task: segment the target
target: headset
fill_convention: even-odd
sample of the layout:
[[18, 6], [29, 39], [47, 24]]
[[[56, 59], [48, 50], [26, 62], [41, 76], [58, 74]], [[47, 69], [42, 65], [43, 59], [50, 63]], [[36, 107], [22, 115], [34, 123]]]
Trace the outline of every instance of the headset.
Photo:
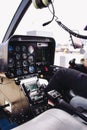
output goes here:
[[44, 8], [48, 6], [49, 6], [49, 5], [51, 2], [51, 0], [32, 0], [32, 2], [35, 8], [39, 9]]

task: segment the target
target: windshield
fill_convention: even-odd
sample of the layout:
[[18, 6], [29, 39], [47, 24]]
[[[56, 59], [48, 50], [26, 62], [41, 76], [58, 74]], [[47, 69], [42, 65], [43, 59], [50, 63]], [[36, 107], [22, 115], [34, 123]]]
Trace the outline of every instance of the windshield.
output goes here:
[[[25, 34], [32, 35], [32, 33], [36, 35], [46, 35], [52, 36], [56, 39], [57, 43], [61, 44], [65, 44], [70, 42], [70, 38], [69, 34], [58, 25], [57, 24], [55, 21], [55, 20], [50, 24], [44, 27], [41, 25], [46, 22], [47, 22], [52, 19], [52, 13], [51, 14], [50, 9], [52, 11], [51, 6], [50, 8], [49, 6], [50, 10], [47, 8], [41, 9], [35, 9], [33, 5], [32, 4], [23, 18], [15, 32], [15, 34]], [[81, 34], [85, 34], [86, 36], [87, 32], [85, 30], [84, 32], [84, 27], [85, 27], [87, 23], [86, 6], [86, 0], [82, 1], [84, 0], [65, 0], [54, 0], [53, 2], [55, 10], [55, 13], [59, 20], [65, 25], [74, 31]], [[1, 42], [9, 24], [12, 18], [14, 13], [18, 6], [21, 1], [22, 0], [7, 0], [9, 1], [3, 0], [0, 5], [0, 17], [1, 15], [0, 26], [1, 30], [0, 31], [0, 42]]]
[[[58, 43], [64, 43], [69, 42], [69, 34], [58, 25], [57, 24], [55, 21], [55, 20], [50, 24], [46, 26], [43, 27], [43, 23], [47, 22], [52, 19], [52, 15], [48, 8], [40, 9], [35, 9], [33, 5], [32, 4], [23, 18], [18, 28], [17, 29], [16, 33], [26, 34], [28, 33], [26, 32], [31, 33], [30, 31], [38, 31], [37, 33], [41, 32], [40, 33], [40, 35], [42, 30], [44, 34], [44, 31], [47, 32], [46, 36], [49, 32], [49, 35], [53, 35], [56, 39]], [[86, 0], [84, 0], [84, 4], [82, 0], [65, 0], [54, 0], [53, 5], [54, 3], [55, 13], [56, 15], [61, 22], [74, 31], [81, 34], [85, 34], [86, 36], [87, 32], [85, 30], [84, 32], [84, 27], [85, 27], [87, 23], [86, 8]], [[50, 6], [51, 12], [52, 10]]]
[[10, 23], [15, 12], [18, 7], [20, 2], [22, 1], [20, 0], [2, 0], [0, 4], [0, 44], [2, 42], [3, 38], [8, 27]]

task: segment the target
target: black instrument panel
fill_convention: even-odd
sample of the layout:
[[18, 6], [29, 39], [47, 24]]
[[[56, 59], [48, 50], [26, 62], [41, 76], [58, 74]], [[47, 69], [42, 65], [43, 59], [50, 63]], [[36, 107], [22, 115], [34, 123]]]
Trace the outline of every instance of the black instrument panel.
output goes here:
[[8, 78], [12, 78], [26, 75], [38, 73], [47, 73], [49, 70], [49, 66], [52, 65], [53, 65], [54, 61], [54, 57], [55, 43], [54, 39], [49, 37], [45, 37], [29, 36], [25, 36], [18, 35], [14, 36], [9, 40], [8, 45], [8, 61], [7, 59], [8, 68], [6, 74], [6, 75]]

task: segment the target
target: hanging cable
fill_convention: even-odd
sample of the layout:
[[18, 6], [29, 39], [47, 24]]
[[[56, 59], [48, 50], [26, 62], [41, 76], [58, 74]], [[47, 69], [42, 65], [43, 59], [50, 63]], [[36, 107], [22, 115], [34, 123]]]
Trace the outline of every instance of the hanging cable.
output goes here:
[[52, 12], [50, 9], [50, 13], [51, 12], [53, 16], [51, 20], [43, 24], [43, 26], [45, 26], [51, 23], [54, 19], [55, 15], [55, 11], [54, 6], [52, 1], [51, 0]]
[[71, 34], [76, 37], [84, 39], [87, 39], [87, 36], [78, 34], [79, 33], [76, 33], [67, 27], [63, 24], [62, 25], [61, 21], [55, 20], [59, 26], [60, 26], [66, 31], [70, 34]]
[[79, 34], [73, 31], [67, 27], [60, 21], [59, 21], [57, 16], [55, 14], [55, 9], [53, 3], [53, 1], [51, 0], [32, 0], [33, 4], [34, 4], [35, 8], [42, 9], [42, 8], [49, 7], [49, 4], [51, 4], [52, 8], [53, 11], [50, 10], [50, 12], [51, 12], [53, 16], [51, 20], [43, 24], [43, 26], [45, 26], [51, 23], [54, 19], [55, 17], [55, 20], [60, 27], [61, 27], [70, 34], [78, 38], [87, 39], [87, 36]]
[[71, 34], [70, 33], [70, 38], [72, 42], [72, 44], [75, 50], [77, 48], [75, 47], [73, 39]]

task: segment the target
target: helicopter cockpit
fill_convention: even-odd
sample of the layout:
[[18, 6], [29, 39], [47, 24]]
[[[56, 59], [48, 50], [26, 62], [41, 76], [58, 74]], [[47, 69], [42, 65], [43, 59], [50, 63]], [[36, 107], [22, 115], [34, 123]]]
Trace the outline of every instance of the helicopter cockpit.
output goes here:
[[[22, 129], [29, 130], [27, 129], [33, 130], [37, 129], [48, 130], [48, 129], [53, 130], [64, 130], [65, 128], [68, 130], [86, 130], [87, 121], [87, 117], [82, 113], [69, 104], [67, 98], [69, 98], [69, 94], [63, 93], [64, 95], [57, 91], [55, 89], [48, 92], [45, 91], [48, 84], [53, 75], [62, 67], [54, 65], [55, 51], [56, 42], [54, 38], [50, 36], [39, 36], [31, 35], [33, 36], [25, 35], [13, 35], [18, 25], [21, 20], [27, 9], [31, 4], [33, 1], [35, 8], [41, 8], [39, 9], [46, 7], [50, 4], [52, 4], [52, 0], [22, 0], [22, 1], [9, 26], [2, 43], [1, 42], [0, 49], [0, 96], [1, 94], [0, 101], [0, 129], [3, 130], [7, 130], [12, 129], [17, 130]], [[56, 22], [71, 34], [75, 36], [87, 38], [86, 36], [80, 35], [75, 33], [70, 30], [60, 22], [56, 20]], [[54, 8], [53, 11], [53, 15], [54, 13], [52, 20], [44, 24], [44, 26], [45, 26], [53, 21], [53, 20], [55, 16], [56, 18]], [[67, 124], [66, 119], [68, 119], [69, 117], [69, 124]], [[75, 118], [72, 117], [75, 116]]]

